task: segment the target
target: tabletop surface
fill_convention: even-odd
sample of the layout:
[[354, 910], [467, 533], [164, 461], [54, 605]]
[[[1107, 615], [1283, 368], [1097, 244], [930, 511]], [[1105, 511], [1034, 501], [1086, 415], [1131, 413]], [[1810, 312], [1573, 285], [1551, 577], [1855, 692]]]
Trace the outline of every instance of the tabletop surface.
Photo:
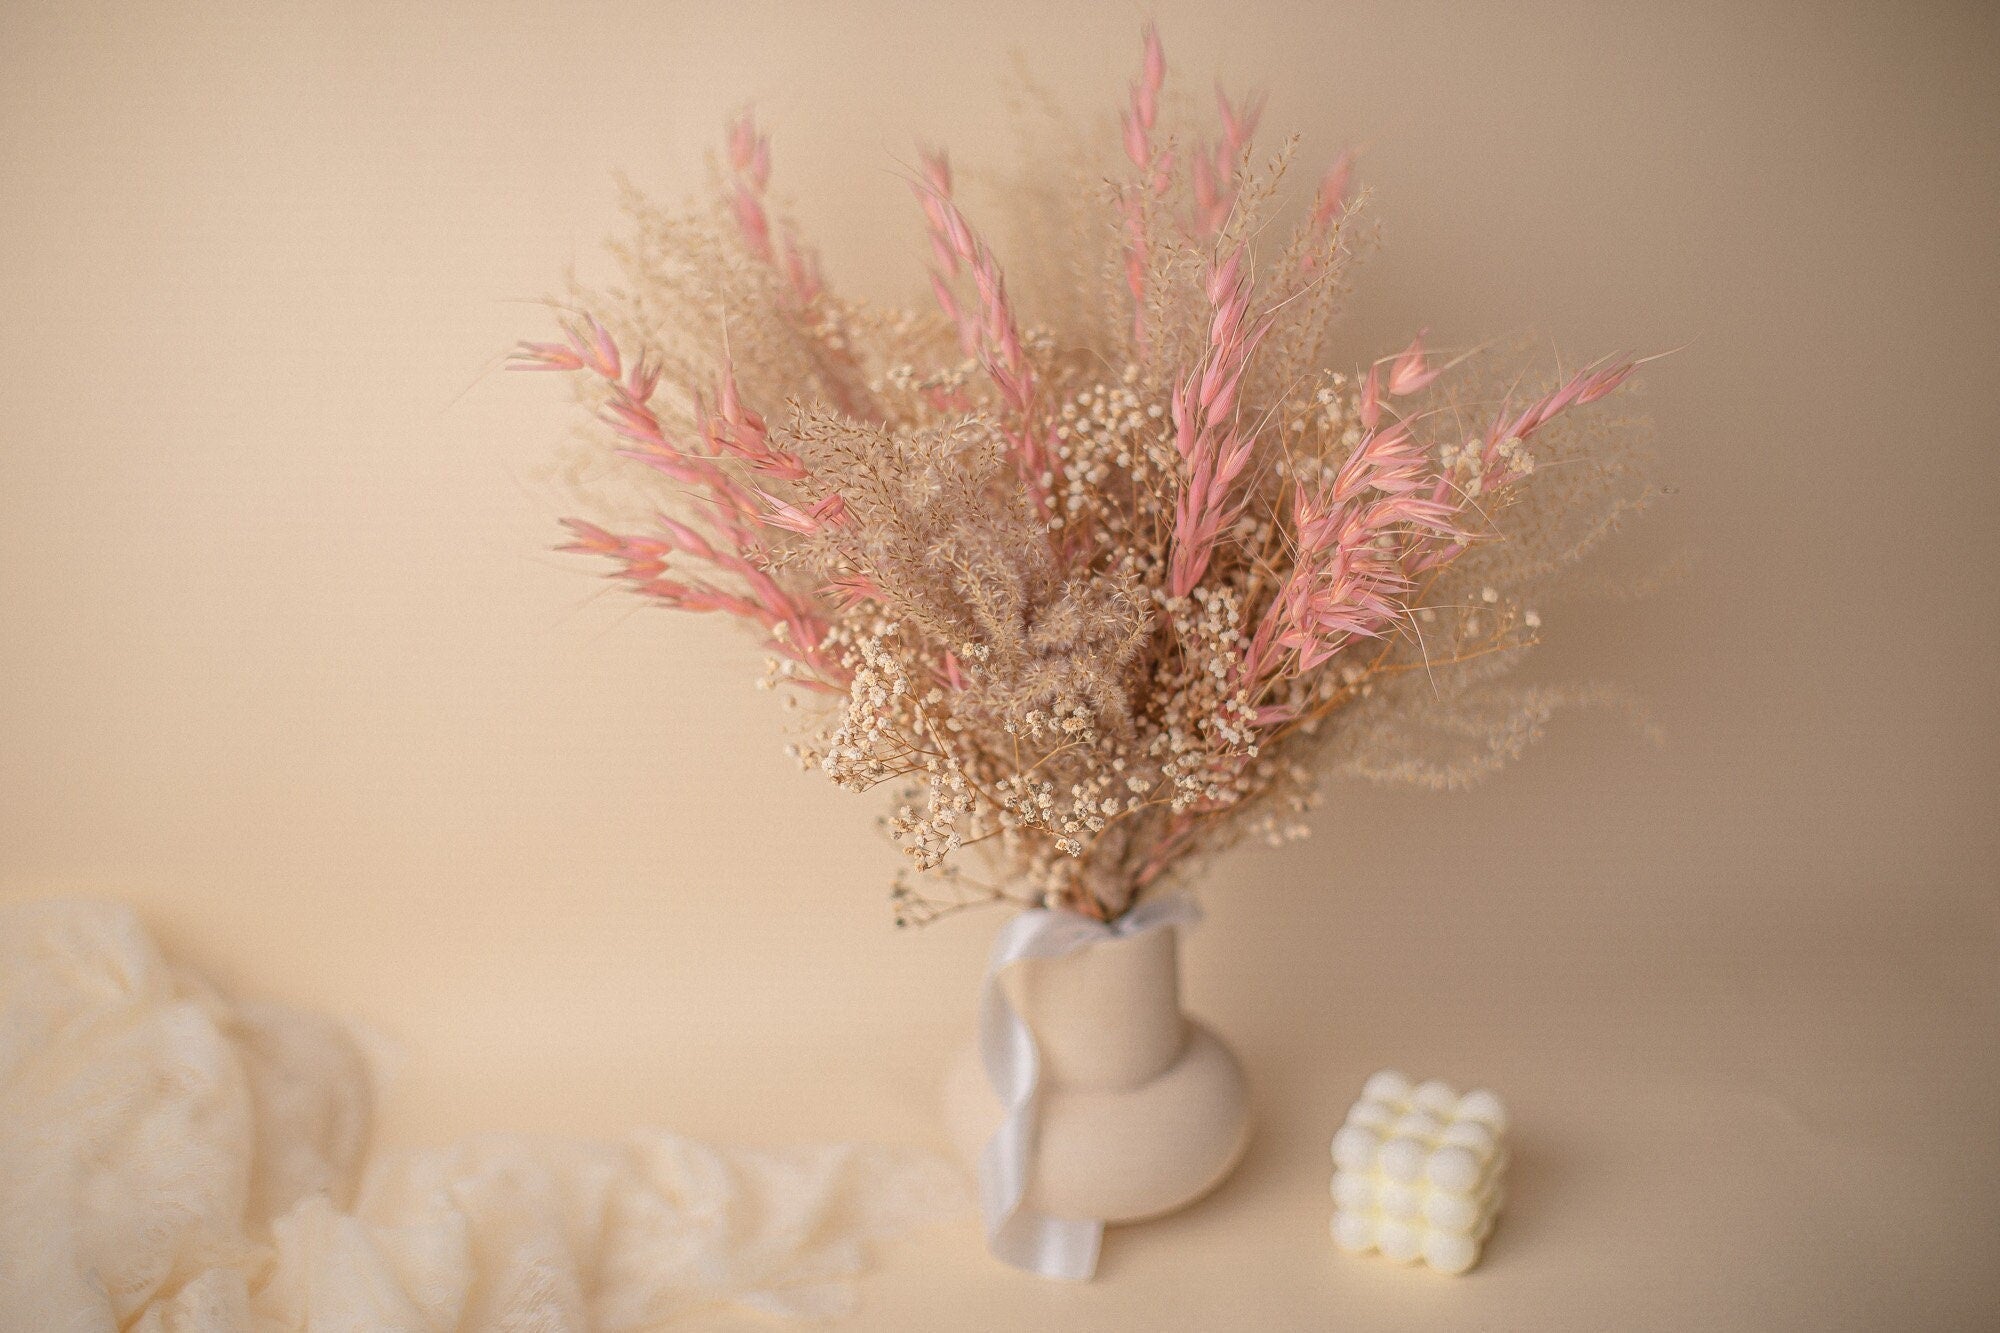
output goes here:
[[[1441, 344], [1525, 331], [1579, 359], [1609, 349], [1681, 349], [1644, 375], [1664, 497], [1601, 566], [1642, 598], [1572, 595], [1549, 607], [1538, 679], [1615, 681], [1649, 704], [1667, 739], [1655, 748], [1613, 715], [1574, 714], [1502, 779], [1452, 796], [1334, 785], [1307, 843], [1226, 858], [1204, 880], [1208, 922], [1186, 942], [1186, 1002], [1237, 1049], [1253, 1081], [1258, 1134], [1236, 1176], [1183, 1216], [1110, 1234], [1097, 1283], [1049, 1286], [993, 1266], [968, 1220], [880, 1253], [855, 1328], [1989, 1328], [2000, 1287], [2000, 937], [1992, 380], [2000, 181], [2000, 40], [1981, 6], [1195, 4], [1156, 7], [1181, 88], [1261, 86], [1310, 159], [1359, 143], [1387, 244], [1363, 269], [1342, 345], [1361, 361], [1428, 327]], [[1078, 109], [1113, 104], [1134, 57], [1139, 10], [1125, 6], [273, 4], [8, 6], [0, 19], [0, 616], [0, 894], [102, 893], [137, 903], [170, 948], [238, 990], [335, 1011], [400, 1050], [381, 1140], [427, 1144], [483, 1129], [602, 1135], [645, 1124], [736, 1143], [869, 1139], [943, 1146], [936, 1086], [970, 1023], [992, 915], [894, 932], [873, 806], [790, 768], [751, 646], [719, 625], [636, 610], [551, 547], [562, 501], [551, 463], [572, 416], [555, 381], [498, 372], [506, 347], [549, 326], [536, 304], [615, 227], [615, 171], [669, 195], [691, 185], [725, 115], [752, 98], [774, 134], [777, 183], [850, 291], [916, 300], [922, 231], [902, 181], [919, 140], [949, 144], [969, 179], [1006, 164], [1008, 51]], [[1387, 1066], [1500, 1091], [1517, 1121], [1510, 1204], [1480, 1269], [1454, 1281], [1332, 1251], [1327, 1140], [1368, 1073]]]

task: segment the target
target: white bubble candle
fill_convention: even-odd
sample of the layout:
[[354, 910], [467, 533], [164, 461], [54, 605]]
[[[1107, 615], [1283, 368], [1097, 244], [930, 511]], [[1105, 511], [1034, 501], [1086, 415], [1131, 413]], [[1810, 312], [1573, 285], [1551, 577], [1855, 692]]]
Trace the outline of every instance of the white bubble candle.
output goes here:
[[1386, 1070], [1372, 1076], [1332, 1142], [1334, 1211], [1331, 1227], [1335, 1243], [1350, 1254], [1376, 1251], [1401, 1263], [1421, 1262], [1438, 1271], [1457, 1275], [1473, 1268], [1502, 1201], [1501, 1180], [1507, 1158], [1504, 1142], [1507, 1118], [1500, 1100], [1490, 1091], [1477, 1090], [1461, 1095], [1437, 1079], [1413, 1086], [1401, 1072]]

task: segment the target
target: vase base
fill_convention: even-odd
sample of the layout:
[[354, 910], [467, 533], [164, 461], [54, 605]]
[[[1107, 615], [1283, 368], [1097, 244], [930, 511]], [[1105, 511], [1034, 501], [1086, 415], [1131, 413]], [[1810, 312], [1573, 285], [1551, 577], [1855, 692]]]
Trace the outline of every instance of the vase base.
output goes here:
[[[1188, 1021], [1184, 1049], [1172, 1065], [1151, 1080], [1132, 1088], [1090, 1089], [1042, 1087], [1034, 1168], [1023, 1205], [1052, 1216], [1120, 1223], [1141, 1221], [1171, 1213], [1201, 1198], [1222, 1182], [1241, 1158], [1249, 1139], [1248, 1091], [1238, 1062], [1225, 1044], [1201, 1023]], [[960, 1154], [975, 1169], [981, 1150], [1002, 1121], [1001, 1109], [986, 1078], [976, 1047], [967, 1047], [951, 1065], [945, 1091], [947, 1125]]]

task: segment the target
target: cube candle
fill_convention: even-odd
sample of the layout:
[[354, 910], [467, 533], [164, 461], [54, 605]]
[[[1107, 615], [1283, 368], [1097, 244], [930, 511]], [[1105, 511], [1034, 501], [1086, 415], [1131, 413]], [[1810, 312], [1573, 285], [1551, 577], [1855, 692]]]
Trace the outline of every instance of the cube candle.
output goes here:
[[1507, 1159], [1504, 1143], [1507, 1116], [1497, 1096], [1483, 1089], [1460, 1095], [1436, 1079], [1414, 1086], [1401, 1073], [1387, 1069], [1372, 1076], [1332, 1142], [1334, 1213], [1330, 1230], [1338, 1247], [1353, 1254], [1375, 1251], [1400, 1262], [1421, 1262], [1438, 1271], [1457, 1275], [1475, 1264], [1502, 1200], [1501, 1179]]

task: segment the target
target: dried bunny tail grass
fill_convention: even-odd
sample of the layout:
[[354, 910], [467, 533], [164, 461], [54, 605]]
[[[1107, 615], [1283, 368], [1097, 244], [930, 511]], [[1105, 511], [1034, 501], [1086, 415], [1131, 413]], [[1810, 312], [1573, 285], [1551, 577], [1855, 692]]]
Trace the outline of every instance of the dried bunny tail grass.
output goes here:
[[1560, 703], [1612, 697], [1499, 684], [1539, 637], [1532, 597], [1646, 498], [1620, 425], [1580, 414], [1620, 389], [1637, 362], [1601, 360], [1534, 386], [1480, 374], [1418, 332], [1402, 349], [1357, 366], [1334, 363], [1328, 336], [1369, 233], [1345, 153], [1323, 173], [1288, 230], [1279, 224], [1301, 149], [1295, 137], [1265, 155], [1253, 143], [1263, 103], [1218, 92], [1207, 116], [1170, 91], [1164, 48], [1150, 26], [1125, 103], [1092, 137], [1028, 85], [1032, 130], [1004, 209], [961, 198], [959, 174], [942, 150], [923, 150], [909, 180], [925, 227], [929, 305], [901, 311], [845, 300], [774, 200], [771, 143], [747, 114], [732, 120], [705, 199], [666, 209], [627, 189], [630, 230], [613, 246], [623, 277], [565, 307], [557, 340], [522, 344], [515, 366], [568, 373], [615, 470], [572, 474], [606, 501], [570, 524], [570, 544], [657, 605], [732, 615], [755, 631], [797, 720], [791, 754], [841, 786], [897, 794], [883, 829], [910, 858], [893, 894], [899, 921], [920, 922], [988, 901], [1050, 902], [1108, 920], [1242, 836], [1299, 837], [1320, 770], [1454, 786], [1518, 754]]

